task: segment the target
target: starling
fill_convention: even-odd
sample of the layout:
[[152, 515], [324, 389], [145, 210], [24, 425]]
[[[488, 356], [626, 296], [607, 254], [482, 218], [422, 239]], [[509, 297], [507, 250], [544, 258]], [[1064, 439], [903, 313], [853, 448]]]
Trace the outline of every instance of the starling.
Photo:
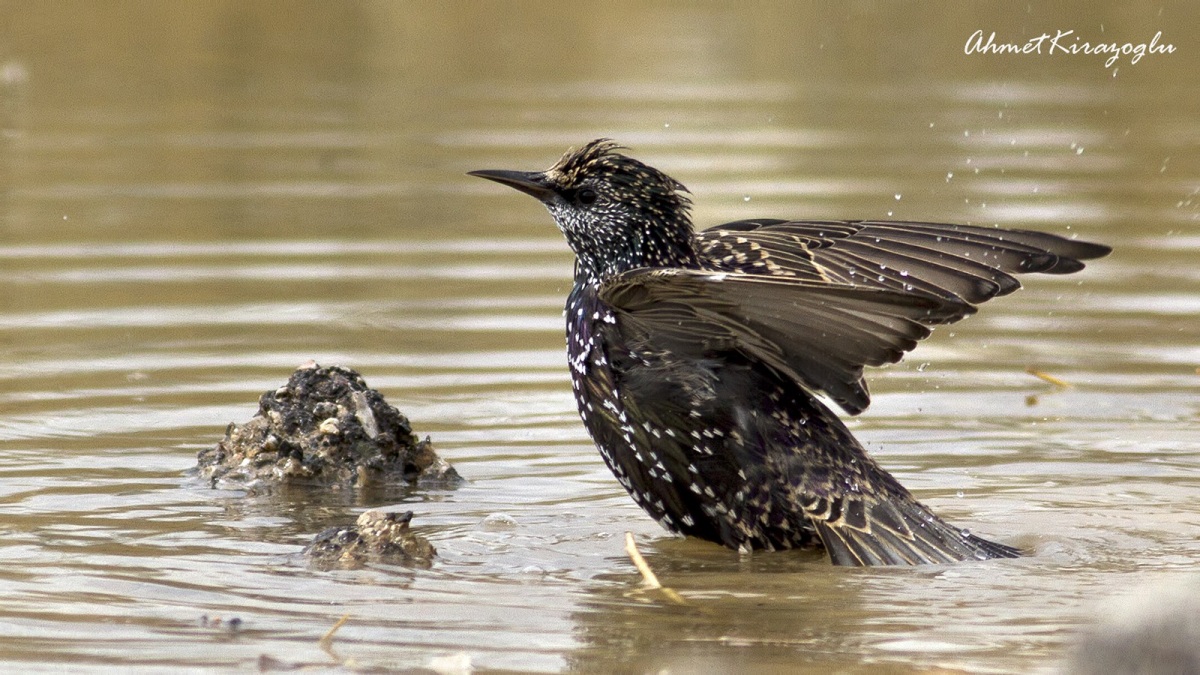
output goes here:
[[1111, 251], [1109, 247], [1038, 232], [919, 222], [742, 220], [694, 233], [686, 187], [658, 170], [618, 152], [622, 147], [602, 138], [568, 153], [545, 172], [490, 170], [470, 172], [538, 198], [550, 212], [576, 256], [574, 283], [565, 308], [569, 368], [579, 412], [604, 461], [636, 502], [669, 531], [716, 542], [741, 551], [786, 549], [822, 545], [836, 565], [920, 564], [1019, 556], [1017, 549], [983, 539], [938, 518], [877, 464], [817, 394], [822, 394], [853, 416], [870, 404], [862, 368], [897, 362], [936, 326], [957, 321], [977, 311], [975, 305], [1021, 287], [1013, 273], [1070, 274]]

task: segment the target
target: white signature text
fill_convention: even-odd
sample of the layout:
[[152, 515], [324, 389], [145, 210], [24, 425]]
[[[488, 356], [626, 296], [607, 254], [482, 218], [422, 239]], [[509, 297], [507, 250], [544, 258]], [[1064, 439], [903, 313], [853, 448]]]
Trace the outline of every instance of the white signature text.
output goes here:
[[1134, 43], [1100, 42], [1081, 41], [1074, 30], [1057, 30], [1055, 35], [1044, 33], [1025, 42], [997, 42], [995, 31], [985, 36], [983, 30], [976, 30], [967, 40], [964, 46], [964, 54], [1024, 54], [1109, 55], [1104, 64], [1107, 69], [1113, 67], [1122, 56], [1130, 57], [1130, 64], [1136, 64], [1146, 55], [1174, 53], [1176, 48], [1171, 43], [1162, 44], [1162, 31], [1157, 32], [1149, 42]]

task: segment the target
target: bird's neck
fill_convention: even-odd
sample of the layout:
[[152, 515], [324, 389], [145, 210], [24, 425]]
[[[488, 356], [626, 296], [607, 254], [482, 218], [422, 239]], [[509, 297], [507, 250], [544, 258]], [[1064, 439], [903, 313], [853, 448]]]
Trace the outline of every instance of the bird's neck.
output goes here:
[[695, 238], [690, 220], [686, 214], [673, 216], [669, 223], [655, 217], [635, 226], [621, 227], [614, 236], [592, 236], [571, 242], [576, 255], [576, 280], [598, 286], [608, 279], [633, 269], [668, 267], [696, 267], [698, 259]]

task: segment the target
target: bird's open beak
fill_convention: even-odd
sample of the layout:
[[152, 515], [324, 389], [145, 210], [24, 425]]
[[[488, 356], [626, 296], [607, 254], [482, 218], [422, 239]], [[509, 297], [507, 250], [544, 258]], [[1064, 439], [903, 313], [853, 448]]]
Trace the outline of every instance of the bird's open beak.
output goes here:
[[468, 172], [468, 175], [479, 177], [494, 181], [513, 188], [536, 198], [546, 203], [554, 196], [555, 192], [546, 181], [544, 174], [537, 172], [527, 172], [504, 170], [480, 170]]

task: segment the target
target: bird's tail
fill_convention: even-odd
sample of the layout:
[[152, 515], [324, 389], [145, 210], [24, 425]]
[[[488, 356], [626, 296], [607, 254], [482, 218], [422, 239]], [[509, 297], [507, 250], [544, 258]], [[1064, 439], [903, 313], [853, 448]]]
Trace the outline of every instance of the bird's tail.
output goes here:
[[861, 518], [844, 510], [842, 518], [827, 520], [811, 519], [834, 564], [851, 566], [927, 564], [998, 558], [1014, 558], [1022, 555], [1018, 549], [977, 537], [966, 530], [954, 527], [941, 520], [904, 490], [904, 494], [892, 494], [884, 499], [866, 497], [853, 504], [844, 502], [843, 509], [863, 509]]

